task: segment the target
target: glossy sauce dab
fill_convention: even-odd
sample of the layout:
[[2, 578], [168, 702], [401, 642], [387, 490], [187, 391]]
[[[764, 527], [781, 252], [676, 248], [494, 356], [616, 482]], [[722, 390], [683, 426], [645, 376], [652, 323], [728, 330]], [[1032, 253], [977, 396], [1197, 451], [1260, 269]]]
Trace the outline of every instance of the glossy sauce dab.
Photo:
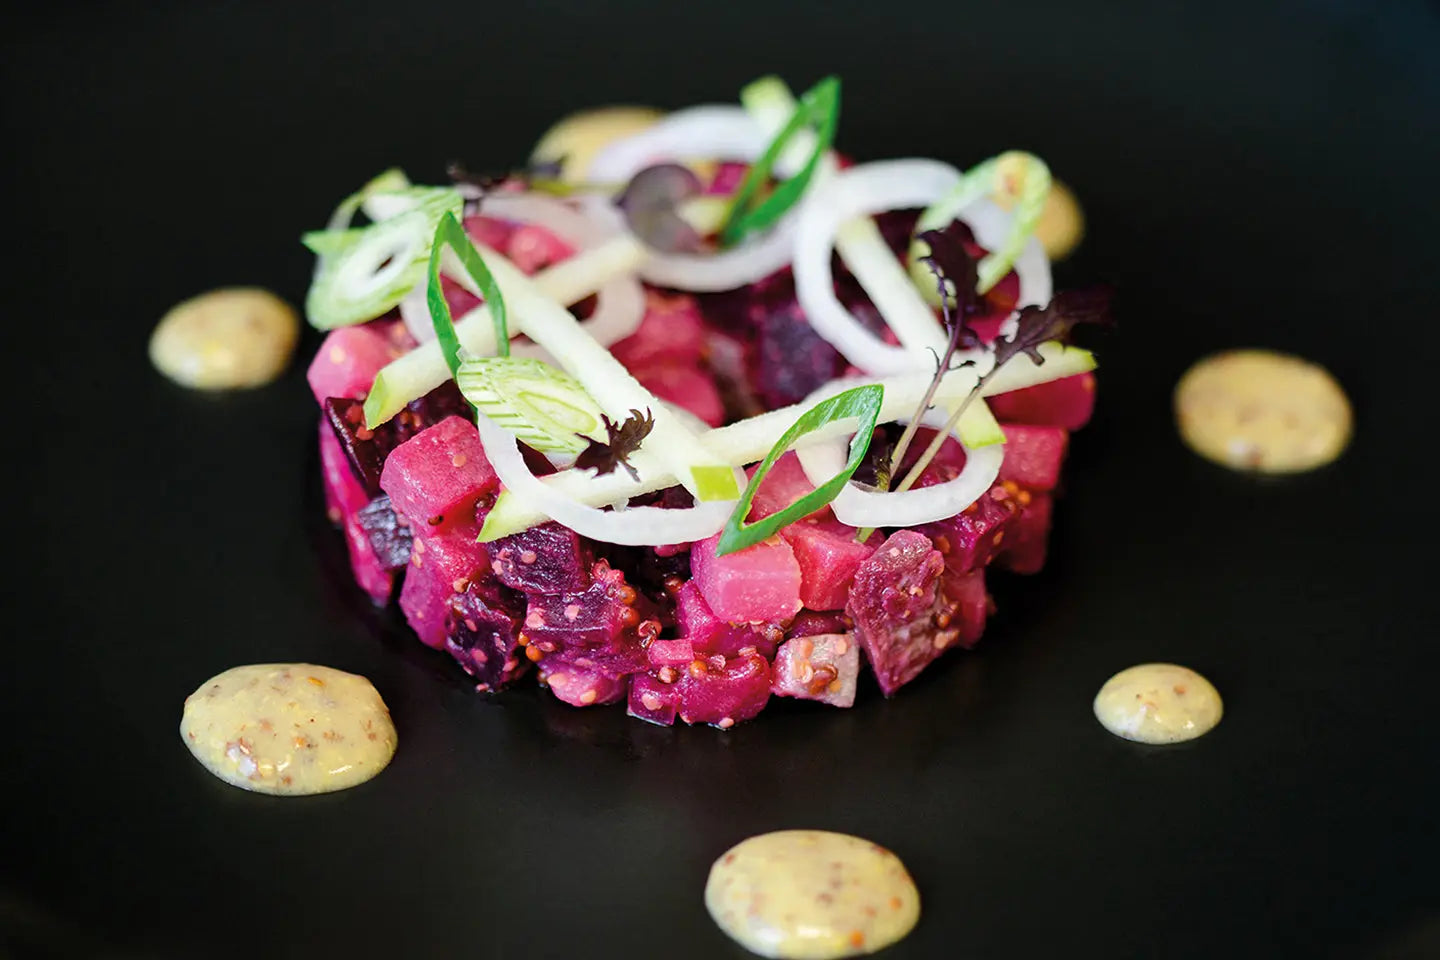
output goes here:
[[182, 386], [207, 390], [254, 388], [274, 381], [287, 367], [299, 337], [299, 322], [295, 310], [274, 294], [259, 288], [231, 288], [213, 291], [178, 304], [164, 316], [152, 334], [148, 349], [153, 364], [165, 375]]
[[305, 795], [346, 789], [372, 778], [388, 764], [397, 746], [396, 732], [384, 701], [367, 678], [326, 667], [307, 664], [261, 664], [232, 668], [210, 679], [186, 699], [180, 730], [185, 743], [200, 762], [220, 779], [250, 791], [287, 795]]
[[1335, 379], [1323, 368], [1299, 358], [1266, 350], [1235, 350], [1199, 360], [1178, 382], [1174, 399], [1177, 422], [1183, 441], [1200, 455], [1233, 469], [1266, 473], [1293, 473], [1317, 468], [1337, 458], [1349, 442], [1352, 429], [1352, 413], [1348, 399]]
[[705, 892], [706, 908], [723, 931], [747, 949], [764, 956], [782, 958], [838, 958], [874, 952], [903, 938], [914, 926], [919, 916], [919, 894], [905, 867], [893, 853], [869, 841], [849, 835], [813, 830], [788, 830], [751, 837], [729, 850], [712, 866]]
[[1199, 737], [1212, 730], [1222, 717], [1223, 706], [1219, 693], [1205, 677], [1183, 666], [1165, 663], [1150, 663], [1129, 668], [1109, 678], [1096, 696], [1093, 707], [1096, 718], [1108, 731], [1123, 738], [1143, 743], [1162, 744], [1181, 742]]

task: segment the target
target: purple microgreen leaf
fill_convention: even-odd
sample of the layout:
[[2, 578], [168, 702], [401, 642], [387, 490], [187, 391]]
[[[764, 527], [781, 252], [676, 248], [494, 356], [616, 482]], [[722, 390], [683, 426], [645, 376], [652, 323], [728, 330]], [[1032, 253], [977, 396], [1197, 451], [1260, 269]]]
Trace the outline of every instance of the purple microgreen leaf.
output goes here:
[[697, 175], [689, 168], [674, 162], [647, 166], [635, 175], [616, 201], [630, 228], [647, 246], [664, 253], [694, 253], [703, 249], [703, 241], [698, 233], [679, 213], [680, 204], [704, 193], [704, 187]]
[[1110, 287], [1104, 285], [1058, 293], [1045, 308], [1027, 306], [1019, 312], [1016, 331], [1008, 337], [998, 337], [995, 342], [995, 370], [1020, 353], [1025, 353], [1037, 364], [1045, 362], [1037, 349], [1041, 343], [1052, 341], [1066, 342], [1073, 328], [1081, 324], [1108, 325], [1112, 323], [1110, 309], [1113, 291]]
[[648, 409], [642, 414], [639, 410], [633, 409], [624, 421], [617, 423], [601, 413], [601, 420], [607, 435], [607, 441], [603, 443], [587, 437], [587, 446], [576, 458], [574, 466], [578, 468], [594, 468], [597, 476], [611, 473], [618, 467], [624, 467], [634, 481], [639, 481], [639, 474], [627, 459], [639, 449], [642, 442], [650, 433], [654, 426], [653, 414]]

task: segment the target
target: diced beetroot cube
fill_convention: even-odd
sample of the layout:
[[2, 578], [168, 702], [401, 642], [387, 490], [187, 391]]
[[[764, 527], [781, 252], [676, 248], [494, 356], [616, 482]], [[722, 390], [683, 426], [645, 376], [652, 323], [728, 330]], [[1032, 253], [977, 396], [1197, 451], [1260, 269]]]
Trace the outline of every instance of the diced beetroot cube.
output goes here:
[[450, 416], [467, 414], [469, 409], [453, 380], [448, 380], [424, 396], [411, 402], [389, 420], [371, 429], [366, 426], [362, 400], [332, 396], [324, 401], [323, 408], [334, 433], [344, 449], [352, 470], [372, 498], [381, 494], [380, 480], [385, 461], [394, 449], [423, 430]]
[[757, 654], [727, 660], [721, 667], [697, 659], [681, 672], [676, 684], [679, 688], [679, 717], [689, 724], [706, 723], [725, 729], [755, 716], [764, 708], [771, 694], [771, 671], [769, 662]]
[[1020, 424], [1007, 424], [1002, 426], [1006, 439], [1003, 462], [999, 474], [999, 479], [1012, 481], [1032, 490], [1051, 491], [1057, 485], [1068, 445], [1069, 431], [1062, 427]]
[[354, 517], [350, 516], [344, 520], [344, 530], [352, 572], [357, 583], [378, 607], [387, 604], [394, 590], [394, 573], [383, 565], [373, 552], [366, 534]]
[[483, 576], [468, 583], [465, 590], [451, 595], [448, 601], [444, 647], [458, 663], [478, 681], [477, 688], [482, 691], [499, 690], [510, 684], [523, 673], [529, 662], [520, 652], [518, 640], [525, 608], [523, 596], [497, 583], [491, 578]]
[[705, 193], [709, 195], [728, 195], [735, 191], [743, 180], [749, 169], [749, 164], [731, 161], [723, 161], [716, 166], [713, 178], [706, 188]]
[[858, 569], [845, 612], [854, 620], [856, 637], [861, 643], [883, 693], [889, 697], [956, 641], [960, 631], [952, 624], [954, 610], [939, 588], [945, 569], [944, 558], [927, 537], [914, 530], [901, 530], [890, 536]]
[[307, 379], [317, 403], [322, 404], [329, 397], [363, 399], [369, 391], [379, 370], [401, 353], [384, 334], [369, 324], [339, 328], [330, 332], [319, 347], [307, 371]]
[[558, 699], [575, 706], [586, 706], [614, 703], [625, 696], [629, 685], [628, 677], [609, 675], [601, 671], [589, 670], [569, 664], [552, 665], [552, 661], [547, 659], [540, 668], [540, 679]]
[[504, 249], [508, 258], [525, 273], [530, 274], [573, 255], [575, 249], [546, 228], [530, 224], [517, 227], [509, 237]]
[[388, 602], [394, 587], [393, 567], [377, 555], [360, 518], [370, 504], [369, 495], [351, 471], [348, 459], [328, 421], [322, 419], [319, 425], [319, 448], [323, 482], [329, 519], [343, 528], [352, 572], [358, 584], [378, 606]]
[[515, 223], [501, 219], [480, 215], [465, 217], [463, 225], [466, 233], [472, 241], [497, 251], [505, 251], [511, 236], [518, 227]]
[[646, 670], [651, 665], [645, 648], [659, 635], [660, 625], [651, 602], [627, 583], [622, 572], [602, 559], [593, 564], [591, 586], [582, 592], [559, 595], [530, 594], [521, 642], [528, 645], [527, 656], [552, 672], [562, 664], [615, 677]]
[[816, 700], [840, 707], [853, 706], [858, 679], [860, 647], [848, 634], [831, 634], [790, 639], [780, 646], [773, 664], [772, 691], [777, 695]]
[[1007, 536], [1007, 528], [1020, 508], [1017, 498], [1002, 485], [996, 484], [975, 502], [953, 517], [915, 528], [933, 540], [935, 548], [943, 555], [947, 568], [957, 574], [984, 566], [999, 549]]
[[1008, 422], [1057, 426], [1072, 430], [1080, 429], [1090, 420], [1095, 404], [1096, 379], [1092, 373], [1085, 373], [990, 397], [988, 401], [997, 419]]
[[695, 652], [689, 637], [670, 640], [653, 640], [647, 651], [650, 664], [656, 668], [667, 667], [685, 667], [695, 658]]
[[736, 552], [721, 556], [715, 555], [719, 534], [694, 544], [691, 554], [693, 577], [710, 608], [719, 619], [736, 622], [788, 621], [802, 606], [800, 599], [801, 571], [792, 549], [782, 537], [776, 536]]
[[395, 570], [403, 568], [409, 561], [413, 551], [413, 534], [410, 527], [394, 511], [388, 496], [381, 495], [355, 513], [356, 522], [365, 534], [377, 560], [384, 570]]
[[417, 434], [394, 449], [385, 461], [380, 485], [390, 496], [396, 511], [409, 522], [413, 529], [445, 529], [474, 522], [476, 501], [498, 489], [498, 479], [485, 454], [475, 426], [464, 418], [456, 416], [447, 418]]
[[801, 570], [800, 600], [806, 608], [814, 610], [829, 610], [843, 607], [856, 571], [862, 562], [873, 553], [879, 538], [873, 534], [865, 544], [855, 540], [858, 530], [831, 517], [812, 516], [782, 528], [781, 535], [791, 547]]
[[639, 382], [658, 397], [687, 410], [711, 426], [720, 426], [725, 420], [724, 404], [710, 374], [693, 364], [658, 363], [638, 368], [632, 371]]
[[836, 633], [846, 633], [854, 625], [841, 608], [822, 611], [801, 610], [786, 632], [787, 638], [793, 638]]
[[959, 631], [956, 643], [965, 648], [973, 647], [983, 633], [986, 621], [993, 608], [993, 603], [985, 587], [985, 570], [981, 568], [957, 575], [947, 572], [942, 584], [942, 589], [947, 599], [955, 607], [951, 623]]
[[448, 532], [427, 531], [416, 537], [400, 594], [399, 605], [408, 622], [423, 642], [432, 647], [443, 648], [446, 638], [446, 619], [452, 596], [468, 589], [471, 583], [489, 578], [488, 556], [485, 546], [476, 542], [472, 526]]
[[351, 469], [349, 461], [339, 440], [327, 419], [322, 417], [319, 424], [318, 435], [319, 453], [327, 510], [331, 522], [339, 525], [370, 502], [371, 497]]
[[1023, 506], [1007, 534], [1005, 548], [996, 560], [1000, 565], [1014, 573], [1031, 574], [1039, 572], [1044, 566], [1047, 557], [1049, 533], [1052, 521], [1053, 499], [1050, 494], [1041, 492], [1031, 493], [1021, 490], [1017, 494]]
[[699, 308], [692, 296], [668, 294], [653, 290], [646, 290], [646, 309], [640, 325], [634, 333], [611, 346], [610, 351], [626, 368], [633, 371], [660, 364], [679, 364], [683, 366], [694, 366], [699, 362], [705, 342], [705, 332]]
[[495, 541], [490, 546], [492, 569], [497, 578], [508, 587], [532, 594], [562, 594], [584, 591], [590, 584], [594, 558], [592, 548], [573, 531], [552, 521]]
[[666, 683], [649, 674], [635, 674], [630, 679], [627, 711], [630, 716], [653, 723], [669, 726], [674, 723], [679, 705], [680, 691], [676, 683]]
[[732, 623], [718, 618], [706, 602], [694, 580], [683, 583], [676, 594], [676, 619], [683, 637], [689, 640], [697, 653], [706, 655], [720, 654], [726, 657], [734, 657], [742, 653], [757, 652], [768, 658], [773, 657], [777, 645], [783, 637], [783, 631], [776, 623]]
[[[786, 452], [770, 468], [752, 500], [752, 508], [747, 518], [750, 523], [779, 512], [800, 498], [814, 491], [815, 485], [810, 482], [801, 465], [798, 456], [792, 452]], [[828, 505], [824, 506], [808, 516], [834, 516]], [[747, 475], [752, 478], [758, 468], [758, 464], [747, 469]]]

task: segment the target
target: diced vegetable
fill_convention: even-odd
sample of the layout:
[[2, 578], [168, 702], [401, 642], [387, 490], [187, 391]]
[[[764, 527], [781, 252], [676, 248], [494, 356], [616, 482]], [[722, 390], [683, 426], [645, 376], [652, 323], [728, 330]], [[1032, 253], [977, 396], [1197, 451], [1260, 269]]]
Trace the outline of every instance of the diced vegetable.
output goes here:
[[839, 707], [853, 706], [858, 679], [860, 655], [859, 643], [846, 634], [824, 634], [790, 639], [780, 646], [773, 664], [772, 690], [776, 695], [815, 700]]

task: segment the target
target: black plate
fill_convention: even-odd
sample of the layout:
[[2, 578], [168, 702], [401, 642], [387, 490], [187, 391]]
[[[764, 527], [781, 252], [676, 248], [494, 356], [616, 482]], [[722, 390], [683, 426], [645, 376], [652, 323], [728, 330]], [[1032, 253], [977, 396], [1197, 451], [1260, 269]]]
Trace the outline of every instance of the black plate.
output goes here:
[[[1440, 948], [1433, 577], [1433, 366], [1440, 355], [1435, 165], [1440, 156], [1440, 27], [1433, 3], [1126, 4], [1128, 11], [1014, 0], [993, 4], [471, 4], [369, 3], [331, 14], [286, 3], [37, 5], [3, 34], [6, 306], [12, 497], [8, 662], [0, 673], [5, 785], [0, 921], [14, 952], [147, 957], [222, 956], [257, 948], [282, 956], [742, 956], [708, 921], [700, 896], [709, 862], [743, 836], [782, 827], [819, 826], [868, 836], [901, 854], [923, 890], [925, 915], [893, 956], [1418, 956]], [[1100, 413], [1076, 441], [1049, 569], [1034, 579], [996, 583], [1000, 610], [978, 651], [946, 658], [888, 703], [871, 691], [849, 713], [787, 703], [732, 731], [652, 728], [613, 709], [577, 711], [528, 690], [487, 699], [346, 583], [341, 543], [321, 520], [303, 359], [277, 385], [248, 395], [207, 397], [176, 389], [147, 366], [144, 343], [155, 320], [175, 301], [222, 284], [264, 284], [299, 302], [312, 260], [296, 241], [349, 189], [391, 163], [434, 181], [453, 157], [483, 168], [518, 161], [549, 121], [570, 109], [624, 100], [671, 106], [730, 98], [746, 79], [774, 69], [801, 85], [833, 70], [846, 80], [841, 145], [861, 159], [930, 154], [963, 165], [1014, 145], [1039, 151], [1085, 203], [1090, 236], [1058, 282], [1115, 281], [1123, 329], [1103, 343]], [[251, 796], [214, 780], [192, 760], [176, 734], [183, 696], [224, 667], [273, 660], [312, 660], [371, 676], [393, 709], [402, 744], [391, 768], [358, 790], [300, 801]], [[1224, 473], [1184, 451], [1170, 423], [1169, 389], [1201, 353], [1247, 343], [1288, 349], [1329, 365], [1351, 392], [1359, 418], [1354, 446], [1333, 468], [1265, 483]], [[1090, 697], [1118, 668], [1156, 658], [1185, 662], [1211, 677], [1227, 700], [1217, 731], [1185, 748], [1149, 749], [1112, 738], [1090, 719]]]

